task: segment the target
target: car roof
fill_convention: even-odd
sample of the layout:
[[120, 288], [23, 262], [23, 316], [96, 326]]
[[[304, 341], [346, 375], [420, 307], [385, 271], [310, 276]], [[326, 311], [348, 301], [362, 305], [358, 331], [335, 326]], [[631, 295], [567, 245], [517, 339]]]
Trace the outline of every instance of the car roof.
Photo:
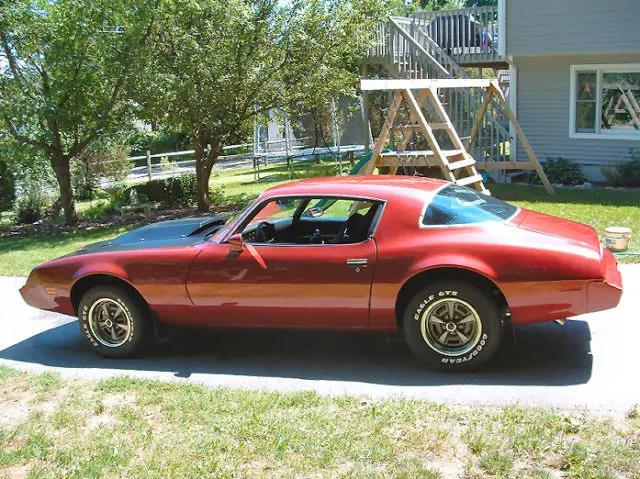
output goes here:
[[420, 177], [381, 175], [366, 176], [362, 175], [352, 175], [350, 176], [309, 178], [273, 187], [265, 191], [265, 196], [278, 196], [283, 195], [292, 196], [331, 195], [344, 195], [386, 199], [393, 196], [425, 198], [423, 194], [436, 191], [448, 182], [436, 179]]

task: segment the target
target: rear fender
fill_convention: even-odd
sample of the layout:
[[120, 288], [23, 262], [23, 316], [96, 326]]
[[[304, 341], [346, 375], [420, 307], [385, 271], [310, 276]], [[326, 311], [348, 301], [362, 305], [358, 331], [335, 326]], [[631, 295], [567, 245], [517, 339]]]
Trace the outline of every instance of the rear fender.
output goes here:
[[432, 256], [422, 259], [412, 265], [407, 278], [411, 278], [417, 274], [432, 269], [439, 268], [458, 268], [478, 273], [495, 282], [497, 277], [495, 270], [489, 264], [478, 258], [462, 254], [445, 254]]

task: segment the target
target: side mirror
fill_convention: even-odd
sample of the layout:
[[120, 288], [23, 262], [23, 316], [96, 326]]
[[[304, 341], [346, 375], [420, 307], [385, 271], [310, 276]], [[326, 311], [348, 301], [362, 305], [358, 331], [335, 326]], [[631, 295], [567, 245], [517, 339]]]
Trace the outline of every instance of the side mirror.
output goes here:
[[230, 236], [227, 241], [230, 245], [231, 250], [238, 253], [243, 251], [245, 247], [244, 241], [241, 233], [237, 233]]

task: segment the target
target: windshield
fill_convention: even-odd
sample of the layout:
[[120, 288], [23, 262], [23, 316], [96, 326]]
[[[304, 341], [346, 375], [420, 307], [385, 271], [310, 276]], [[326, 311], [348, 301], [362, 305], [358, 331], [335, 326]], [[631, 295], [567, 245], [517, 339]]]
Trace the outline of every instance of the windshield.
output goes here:
[[453, 225], [470, 224], [491, 221], [503, 221], [509, 219], [518, 211], [517, 207], [469, 188], [451, 184], [445, 187], [436, 194], [426, 209], [421, 223], [426, 226], [443, 225]]

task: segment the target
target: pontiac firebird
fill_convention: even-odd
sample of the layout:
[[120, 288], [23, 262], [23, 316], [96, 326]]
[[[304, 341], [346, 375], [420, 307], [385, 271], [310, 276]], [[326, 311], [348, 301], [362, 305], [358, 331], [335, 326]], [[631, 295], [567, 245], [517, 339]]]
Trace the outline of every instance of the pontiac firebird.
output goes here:
[[358, 176], [301, 180], [267, 190], [237, 218], [227, 223], [222, 216], [165, 221], [145, 226], [108, 241], [88, 245], [68, 255], [40, 265], [33, 269], [21, 293], [26, 302], [35, 307], [78, 317], [81, 332], [90, 347], [108, 358], [137, 354], [148, 341], [170, 325], [193, 325], [220, 328], [294, 328], [402, 332], [410, 349], [428, 365], [448, 370], [476, 368], [490, 359], [500, 343], [505, 326], [556, 320], [615, 307], [622, 294], [621, 277], [614, 257], [601, 243], [593, 227], [523, 209], [467, 188], [429, 178]]

